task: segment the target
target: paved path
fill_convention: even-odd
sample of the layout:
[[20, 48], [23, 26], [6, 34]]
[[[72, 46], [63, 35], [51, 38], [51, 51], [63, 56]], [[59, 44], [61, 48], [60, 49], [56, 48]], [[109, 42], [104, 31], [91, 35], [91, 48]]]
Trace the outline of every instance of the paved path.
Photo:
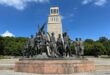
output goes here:
[[0, 70], [0, 75], [110, 75], [110, 72], [104, 71], [106, 72], [101, 71], [103, 72], [97, 71], [99, 72], [89, 73], [81, 73], [69, 74], [39, 74], [27, 73], [15, 72], [11, 70]]
[[0, 70], [4, 69], [8, 70], [6, 69], [13, 69], [15, 65], [16, 62], [20, 60], [18, 59], [0, 59]]
[[[110, 65], [110, 59], [98, 58], [89, 57], [88, 59], [94, 61], [96, 65]], [[0, 59], [0, 65], [8, 65], [8, 64], [12, 65], [16, 64], [14, 63], [20, 60], [18, 59]]]
[[110, 71], [110, 59], [108, 58], [95, 58], [91, 57], [93, 58], [87, 58], [90, 60], [94, 61], [96, 66], [96, 70], [99, 71]]
[[96, 65], [110, 65], [110, 59], [108, 58], [95, 58], [91, 57], [90, 59], [90, 57], [87, 59], [94, 61]]

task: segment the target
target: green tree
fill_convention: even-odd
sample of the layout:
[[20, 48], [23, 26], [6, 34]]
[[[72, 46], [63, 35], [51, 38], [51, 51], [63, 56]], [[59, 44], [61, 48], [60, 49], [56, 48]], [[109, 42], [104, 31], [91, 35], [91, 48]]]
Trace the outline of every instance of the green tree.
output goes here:
[[103, 55], [106, 51], [106, 50], [102, 43], [96, 42], [95, 42], [92, 49], [92, 54], [97, 57], [100, 55]]
[[108, 42], [106, 46], [107, 51], [107, 55], [109, 55], [110, 57], [110, 40], [108, 40]]
[[17, 37], [5, 37], [4, 40], [4, 45], [5, 45], [4, 49], [4, 53], [5, 55], [9, 55], [18, 56], [22, 54], [22, 52], [26, 39], [27, 38]]
[[0, 55], [1, 55], [5, 54], [3, 53], [4, 47], [4, 41], [3, 37], [0, 36]]
[[102, 43], [105, 48], [104, 56], [105, 55], [107, 55], [110, 49], [110, 43], [108, 39], [109, 38], [104, 37], [100, 37], [99, 40], [96, 41]]
[[95, 43], [94, 40], [90, 39], [86, 39], [84, 43], [84, 55], [93, 55], [92, 51], [94, 43]]
[[108, 38], [104, 37], [99, 37], [99, 40], [98, 41], [104, 44], [104, 43], [108, 42]]
[[93, 47], [93, 44], [85, 43], [84, 44], [85, 48], [84, 46], [84, 55], [93, 55], [92, 51]]
[[86, 39], [85, 42], [89, 44], [93, 44], [94, 42], [94, 40], [90, 39]]

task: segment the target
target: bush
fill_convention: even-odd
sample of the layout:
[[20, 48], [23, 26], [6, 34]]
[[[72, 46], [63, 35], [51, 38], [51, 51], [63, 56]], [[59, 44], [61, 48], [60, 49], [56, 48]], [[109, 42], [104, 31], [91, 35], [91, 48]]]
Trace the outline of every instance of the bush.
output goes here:
[[85, 43], [84, 46], [85, 46], [84, 49], [84, 55], [93, 55], [92, 51], [93, 47], [93, 44], [91, 44]]
[[98, 43], [96, 42], [93, 46], [92, 50], [92, 54], [96, 57], [98, 57], [100, 55], [105, 55], [103, 54], [107, 51], [106, 50], [102, 43]]
[[4, 37], [4, 47], [3, 54], [6, 55], [19, 56], [23, 53], [20, 52], [22, 52], [24, 45], [26, 41], [26, 38], [18, 37], [14, 38], [16, 37]]

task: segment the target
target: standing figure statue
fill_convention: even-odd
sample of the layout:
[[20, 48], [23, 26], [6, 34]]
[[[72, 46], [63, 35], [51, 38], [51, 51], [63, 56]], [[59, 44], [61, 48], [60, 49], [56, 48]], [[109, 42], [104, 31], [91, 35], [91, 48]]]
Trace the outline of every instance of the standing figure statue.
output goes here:
[[45, 39], [44, 41], [45, 36], [44, 38], [45, 34], [44, 30], [45, 24], [42, 24], [44, 25], [40, 28], [38, 24], [38, 33], [36, 33], [35, 40], [34, 39], [35, 45], [35, 50], [37, 55], [40, 54], [42, 54], [43, 50], [43, 49], [45, 46], [44, 47], [45, 43]]
[[79, 42], [80, 48], [80, 57], [81, 55], [83, 59], [84, 57], [84, 44], [81, 38], [79, 38]]
[[23, 50], [22, 54], [23, 52], [23, 57], [26, 57], [24, 56], [28, 57], [29, 53], [29, 48], [28, 50], [29, 44], [29, 39], [28, 37], [24, 46]]
[[75, 43], [75, 53], [77, 57], [79, 57], [80, 47], [79, 41], [77, 37], [75, 40], [76, 40]]
[[54, 33], [51, 33], [50, 42], [51, 55], [52, 57], [56, 57], [60, 55], [57, 51], [56, 41], [55, 38]]
[[66, 32], [63, 34], [64, 46], [64, 48], [66, 53], [66, 57], [67, 55], [72, 56], [71, 49], [70, 47], [71, 43], [70, 39]]
[[83, 42], [80, 37], [79, 39], [77, 38], [76, 37], [75, 46], [76, 56], [78, 57], [82, 56], [83, 58], [84, 52], [84, 47]]
[[45, 35], [45, 31], [43, 31], [41, 32], [42, 40], [42, 48], [46, 50], [45, 51], [48, 57], [52, 56], [50, 54], [50, 46], [48, 38], [46, 34]]
[[35, 41], [35, 46], [36, 54], [39, 55], [37, 54], [42, 54], [41, 47], [40, 48], [41, 40], [41, 36], [38, 32], [38, 35], [37, 33], [34, 41]]
[[31, 37], [28, 41], [28, 46], [27, 53], [28, 53], [27, 55], [28, 59], [31, 55], [32, 58], [34, 54], [33, 55], [34, 51], [33, 53], [34, 49], [34, 38], [32, 34]]
[[42, 31], [41, 33], [42, 45], [45, 46], [46, 46], [47, 38], [46, 33], [45, 35], [45, 31]]
[[61, 35], [60, 33], [57, 39], [57, 49], [61, 56], [65, 55], [64, 54], [64, 48], [63, 41], [61, 37]]

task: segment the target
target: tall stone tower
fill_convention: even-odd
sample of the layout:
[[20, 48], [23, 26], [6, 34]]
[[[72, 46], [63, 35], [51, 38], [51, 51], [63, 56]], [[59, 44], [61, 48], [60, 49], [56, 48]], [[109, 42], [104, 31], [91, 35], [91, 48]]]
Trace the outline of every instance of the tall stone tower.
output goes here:
[[49, 33], [50, 34], [53, 32], [55, 35], [56, 40], [57, 39], [59, 34], [63, 35], [62, 34], [62, 22], [61, 17], [59, 13], [59, 7], [51, 7], [50, 10], [50, 14], [48, 18], [48, 26], [47, 30]]

